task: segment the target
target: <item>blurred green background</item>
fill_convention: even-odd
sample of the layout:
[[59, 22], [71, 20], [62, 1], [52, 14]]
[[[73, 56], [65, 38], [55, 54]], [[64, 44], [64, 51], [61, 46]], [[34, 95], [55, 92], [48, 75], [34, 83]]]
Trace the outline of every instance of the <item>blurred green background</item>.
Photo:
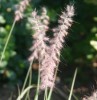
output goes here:
[[[32, 10], [36, 8], [39, 12], [42, 6], [46, 7], [48, 11], [48, 15], [50, 16], [50, 25], [49, 25], [51, 28], [56, 26], [57, 25], [57, 21], [61, 12], [67, 4], [72, 3], [74, 4], [75, 8], [75, 14], [74, 21], [73, 25], [69, 31], [69, 35], [65, 38], [66, 42], [64, 43], [64, 47], [61, 54], [61, 60], [60, 64], [59, 69], [60, 70], [58, 74], [61, 78], [63, 83], [67, 84], [71, 84], [72, 78], [74, 73], [75, 67], [78, 67], [79, 69], [77, 77], [77, 82], [79, 85], [82, 84], [91, 82], [92, 80], [96, 80], [97, 76], [97, 0], [31, 0], [31, 2], [25, 12], [24, 19], [23, 19], [16, 23], [9, 43], [3, 59], [2, 63], [0, 63], [0, 84], [9, 84], [13, 85], [18, 84], [22, 84], [23, 81], [26, 75], [27, 70], [29, 66], [28, 58], [31, 53], [29, 51], [30, 46], [31, 48], [32, 42], [32, 33], [30, 25], [27, 19], [27, 18], [30, 14]], [[16, 5], [21, 1], [19, 0], [0, 0], [0, 55], [1, 55], [3, 48], [10, 30], [13, 22], [14, 17], [14, 13]], [[37, 70], [34, 69], [33, 77], [33, 81], [35, 82], [37, 77]], [[49, 34], [52, 35], [50, 31]]]

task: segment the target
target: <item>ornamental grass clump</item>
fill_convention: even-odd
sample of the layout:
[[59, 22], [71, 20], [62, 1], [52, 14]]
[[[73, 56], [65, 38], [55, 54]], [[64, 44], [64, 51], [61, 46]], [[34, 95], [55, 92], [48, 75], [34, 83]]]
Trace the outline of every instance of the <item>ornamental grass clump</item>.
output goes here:
[[68, 33], [68, 31], [67, 31], [71, 25], [73, 21], [72, 22], [72, 18], [74, 15], [74, 10], [73, 6], [69, 6], [69, 4], [66, 9], [66, 12], [62, 12], [62, 16], [61, 14], [59, 21], [58, 19], [59, 24], [58, 27], [57, 26], [54, 30], [53, 28], [54, 37], [50, 40], [50, 45], [47, 50], [45, 57], [45, 59], [43, 61], [42, 68], [44, 68], [44, 69], [41, 74], [41, 81], [42, 85], [41, 83], [41, 88], [44, 89], [47, 87], [51, 87], [50, 88], [54, 86], [54, 82], [55, 78], [54, 75], [55, 77], [55, 71], [57, 70], [58, 64], [60, 60], [59, 59], [60, 55], [60, 51], [62, 48], [63, 47], [62, 44], [64, 42], [64, 38]]
[[51, 39], [46, 36], [46, 32], [48, 28], [49, 18], [47, 15], [46, 11], [47, 10], [43, 8], [43, 12], [41, 16], [37, 15], [37, 12], [35, 11], [32, 12], [32, 17], [29, 19], [31, 24], [32, 24], [32, 30], [34, 30], [34, 31], [33, 40], [34, 38], [32, 49], [31, 47], [32, 53], [30, 57], [29, 56], [29, 61], [35, 60], [34, 59], [34, 58], [38, 60], [39, 60], [39, 69], [41, 81], [40, 88], [41, 89], [43, 90], [49, 87], [50, 88], [54, 87], [54, 83], [57, 69], [58, 69], [58, 67], [60, 60], [60, 52], [63, 46], [65, 36], [67, 36], [68, 32], [68, 30], [71, 26], [73, 22], [72, 18], [74, 15], [74, 6], [72, 5], [67, 5], [66, 10], [65, 12], [62, 12], [62, 16], [61, 14], [59, 21], [58, 19], [59, 26], [53, 29], [52, 28], [54, 36]]

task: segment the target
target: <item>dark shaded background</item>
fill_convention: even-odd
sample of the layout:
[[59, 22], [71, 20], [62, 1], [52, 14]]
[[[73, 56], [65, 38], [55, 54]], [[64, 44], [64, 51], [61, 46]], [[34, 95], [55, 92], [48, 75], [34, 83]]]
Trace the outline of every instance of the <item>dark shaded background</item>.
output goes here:
[[[58, 75], [61, 79], [61, 83], [70, 86], [72, 82], [72, 78], [76, 67], [78, 67], [78, 71], [76, 83], [75, 88], [79, 88], [83, 86], [92, 85], [96, 82], [97, 76], [97, 0], [31, 0], [30, 4], [25, 12], [25, 16], [24, 17], [21, 21], [17, 22], [12, 34], [11, 39], [9, 43], [3, 60], [1, 64], [0, 65], [0, 86], [4, 85], [5, 84], [13, 86], [17, 84], [22, 84], [29, 66], [28, 58], [30, 54], [29, 49], [31, 47], [32, 43], [32, 36], [30, 36], [34, 33], [32, 32], [27, 19], [30, 14], [32, 10], [36, 8], [40, 13], [40, 7], [44, 6], [46, 7], [48, 11], [48, 15], [50, 16], [50, 22], [51, 22], [49, 26], [52, 28], [56, 26], [57, 26], [57, 21], [59, 17], [59, 15], [64, 8], [68, 3], [74, 4], [75, 8], [75, 14], [74, 21], [73, 25], [69, 31], [69, 35], [65, 38], [66, 42], [63, 44], [64, 46], [61, 53], [61, 61], [60, 63]], [[0, 0], [0, 54], [1, 54], [7, 37], [11, 28], [13, 22], [14, 16], [15, 7], [19, 2], [21, 0]], [[33, 74], [33, 82], [34, 84], [37, 80], [37, 68], [38, 66], [36, 61], [33, 66], [32, 65], [34, 71]], [[52, 37], [52, 34], [49, 30], [48, 35]], [[91, 41], [95, 41], [95, 43], [91, 45]]]

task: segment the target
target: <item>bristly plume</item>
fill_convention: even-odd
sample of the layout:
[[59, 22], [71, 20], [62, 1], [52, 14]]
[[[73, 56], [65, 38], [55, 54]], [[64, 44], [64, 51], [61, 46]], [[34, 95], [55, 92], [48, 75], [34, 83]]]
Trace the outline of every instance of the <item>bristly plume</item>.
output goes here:
[[[34, 12], [33, 10], [31, 18], [29, 18], [29, 22], [30, 22], [32, 26], [32, 30], [34, 31], [33, 40], [34, 38], [33, 43], [33, 45], [31, 49], [30, 49], [32, 52], [31, 56], [29, 57], [29, 61], [33, 61], [31, 60], [35, 59], [39, 60], [40, 64], [39, 69], [41, 81], [40, 89], [42, 89], [42, 90], [49, 87], [50, 88], [52, 88], [54, 86], [55, 74], [55, 70], [57, 69], [59, 62], [60, 52], [62, 48], [62, 44], [64, 41], [64, 37], [68, 34], [68, 30], [70, 26], [71, 26], [73, 21], [72, 18], [74, 15], [74, 7], [72, 5], [68, 5], [66, 9], [66, 12], [62, 12], [62, 15], [60, 17], [59, 24], [57, 28], [53, 29], [54, 35], [54, 37], [50, 40], [46, 35], [46, 31], [48, 30], [49, 18], [47, 15], [47, 12], [45, 8], [42, 8], [43, 11], [40, 17], [35, 10]], [[49, 45], [47, 43], [48, 41]]]
[[29, 4], [29, 1], [31, 0], [24, 0], [20, 2], [18, 6], [17, 4], [17, 10], [15, 12], [15, 21], [18, 21], [23, 18], [23, 13], [25, 9], [26, 9]]
[[[47, 51], [45, 51], [49, 48], [48, 47], [46, 43], [49, 39], [46, 35], [46, 31], [48, 30], [49, 18], [47, 15], [47, 12], [45, 8], [43, 6], [42, 11], [42, 12], [41, 16], [38, 16], [36, 11], [33, 11], [32, 14], [31, 18], [29, 18], [29, 21], [32, 25], [32, 30], [34, 30], [33, 40], [34, 38], [33, 43], [33, 45], [31, 49], [30, 49], [32, 52], [31, 56], [29, 58], [30, 63], [33, 59], [41, 60], [38, 62], [40, 62], [40, 66], [39, 67], [41, 68], [39, 68], [41, 81], [42, 79], [43, 80], [42, 74], [43, 76], [42, 72], [43, 66], [42, 65]], [[41, 82], [42, 85], [42, 81]]]
[[56, 66], [56, 65], [53, 59], [52, 58], [51, 52], [52, 52], [50, 47], [48, 47], [47, 49], [46, 47], [46, 52], [44, 57], [44, 61], [43, 59], [40, 70], [41, 74], [40, 73], [41, 78], [41, 82], [40, 89], [44, 90], [45, 89], [49, 87], [50, 88], [52, 88], [54, 85], [54, 73]]
[[50, 41], [51, 45], [51, 49], [52, 48], [54, 52], [52, 52], [56, 54], [55, 55], [57, 54], [59, 57], [60, 55], [60, 51], [63, 46], [62, 45], [63, 41], [64, 43], [64, 39], [68, 34], [68, 30], [71, 26], [73, 21], [72, 18], [74, 15], [74, 7], [71, 5], [67, 5], [66, 12], [62, 12], [62, 15], [61, 15], [59, 20], [58, 21], [59, 24], [57, 28], [53, 29], [54, 34], [54, 38]]
[[53, 29], [54, 33], [54, 39], [53, 37], [50, 41], [50, 46], [47, 48], [45, 56], [43, 62], [42, 60], [41, 73], [41, 89], [46, 89], [44, 88], [48, 87], [50, 88], [54, 86], [54, 77], [55, 71], [57, 68], [59, 63], [60, 51], [62, 48], [63, 47], [62, 44], [64, 41], [64, 37], [68, 34], [68, 30], [72, 24], [73, 21], [72, 18], [74, 15], [74, 7], [71, 5], [67, 5], [66, 12], [62, 12], [62, 16], [61, 14], [60, 19], [58, 22], [59, 22], [59, 26], [57, 28]]
[[[32, 61], [34, 59], [38, 59], [39, 61], [39, 57], [42, 61], [44, 54], [45, 56], [45, 49], [47, 48], [46, 41], [50, 40], [48, 39], [50, 38], [46, 37], [46, 31], [48, 30], [49, 18], [48, 16], [47, 18], [46, 12], [46, 8], [44, 12], [43, 10], [43, 14], [40, 16], [38, 16], [36, 11], [33, 11], [32, 14], [31, 18], [29, 18], [29, 22], [32, 24], [32, 30], [34, 30], [34, 32], [33, 39], [34, 39], [32, 48], [30, 50], [32, 51], [32, 55], [29, 57], [29, 61]], [[45, 19], [46, 22], [44, 22]]]

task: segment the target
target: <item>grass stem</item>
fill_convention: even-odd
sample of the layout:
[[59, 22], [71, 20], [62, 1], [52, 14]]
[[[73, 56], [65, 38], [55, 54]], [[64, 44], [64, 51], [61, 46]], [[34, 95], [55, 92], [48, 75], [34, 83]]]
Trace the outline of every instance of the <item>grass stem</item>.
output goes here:
[[24, 82], [23, 87], [21, 92], [23, 92], [24, 89], [26, 85], [30, 72], [32, 69], [33, 60], [30, 64], [26, 77]]
[[4, 56], [4, 54], [6, 50], [8, 44], [12, 34], [12, 32], [14, 28], [16, 22], [15, 19], [13, 23], [10, 31], [5, 44], [3, 50], [1, 54], [0, 60], [0, 64], [1, 63]]
[[73, 93], [73, 90], [75, 82], [76, 76], [77, 76], [78, 68], [75, 69], [75, 70], [73, 79], [72, 84], [70, 91], [70, 92], [68, 100], [72, 100], [71, 99]]

